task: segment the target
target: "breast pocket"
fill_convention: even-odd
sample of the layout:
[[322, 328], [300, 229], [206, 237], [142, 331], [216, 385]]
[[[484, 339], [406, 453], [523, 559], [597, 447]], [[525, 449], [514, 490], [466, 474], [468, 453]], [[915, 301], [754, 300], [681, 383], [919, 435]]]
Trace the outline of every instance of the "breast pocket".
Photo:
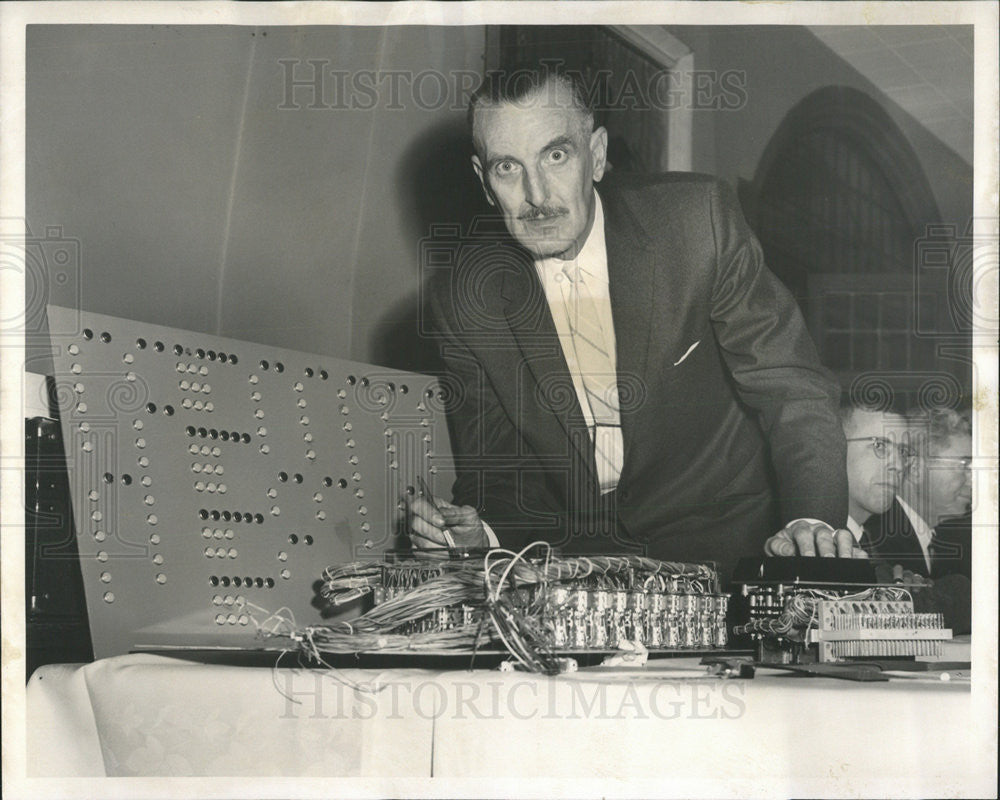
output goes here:
[[713, 362], [714, 342], [708, 335], [686, 337], [663, 348], [659, 354], [659, 360], [661, 372], [661, 380], [670, 385], [678, 381], [702, 379]]
[[699, 339], [689, 346], [678, 360], [673, 363], [674, 367], [680, 366], [681, 363], [688, 358], [688, 357], [700, 344], [702, 340]]

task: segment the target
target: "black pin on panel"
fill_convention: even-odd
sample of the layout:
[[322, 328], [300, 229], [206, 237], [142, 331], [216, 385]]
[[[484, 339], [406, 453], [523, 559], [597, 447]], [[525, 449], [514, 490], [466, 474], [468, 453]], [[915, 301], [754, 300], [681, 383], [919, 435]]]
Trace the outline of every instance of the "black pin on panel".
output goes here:
[[135, 649], [261, 646], [254, 634], [270, 613], [286, 608], [299, 624], [322, 621], [313, 603], [313, 585], [325, 565], [378, 557], [396, 544], [405, 517], [403, 499], [423, 474], [435, 493], [448, 496], [454, 474], [444, 412], [444, 389], [433, 377], [52, 306], [48, 309], [51, 331], [78, 331], [53, 337], [54, 378], [95, 657], [107, 657]]

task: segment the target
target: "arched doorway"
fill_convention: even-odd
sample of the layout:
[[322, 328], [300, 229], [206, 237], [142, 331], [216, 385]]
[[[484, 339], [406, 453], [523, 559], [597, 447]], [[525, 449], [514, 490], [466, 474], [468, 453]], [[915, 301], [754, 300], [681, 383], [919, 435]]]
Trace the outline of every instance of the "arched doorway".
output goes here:
[[746, 213], [763, 246], [768, 264], [798, 298], [822, 358], [846, 387], [865, 379], [877, 378], [902, 405], [914, 404], [929, 379], [947, 387], [945, 405], [958, 404], [962, 386], [969, 386], [965, 365], [940, 355], [941, 328], [948, 315], [947, 273], [930, 276], [921, 261], [929, 243], [950, 249], [954, 232], [942, 227], [937, 204], [922, 166], [904, 134], [879, 103], [859, 90], [833, 85], [810, 94], [787, 114], [767, 147], [752, 183], [740, 187]]

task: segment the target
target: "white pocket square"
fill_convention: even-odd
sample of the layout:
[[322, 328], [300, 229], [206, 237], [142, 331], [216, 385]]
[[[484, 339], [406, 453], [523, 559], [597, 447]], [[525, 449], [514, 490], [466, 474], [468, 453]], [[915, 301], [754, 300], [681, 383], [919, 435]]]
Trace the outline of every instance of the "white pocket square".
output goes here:
[[678, 361], [674, 362], [673, 366], [677, 366], [681, 364], [695, 349], [700, 343], [700, 339], [691, 345]]

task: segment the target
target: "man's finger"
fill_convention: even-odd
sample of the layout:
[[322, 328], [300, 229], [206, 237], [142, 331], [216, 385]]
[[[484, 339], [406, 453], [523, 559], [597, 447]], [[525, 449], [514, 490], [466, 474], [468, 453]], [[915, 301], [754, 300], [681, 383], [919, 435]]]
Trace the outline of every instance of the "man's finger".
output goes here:
[[444, 527], [445, 521], [441, 513], [435, 509], [431, 502], [425, 497], [411, 497], [408, 504], [413, 519], [423, 519], [438, 527]]
[[452, 525], [472, 524], [478, 520], [478, 513], [474, 507], [470, 506], [450, 506], [441, 508], [441, 513], [447, 524]]
[[817, 555], [824, 557], [836, 557], [837, 553], [837, 549], [834, 540], [833, 532], [828, 529], [820, 529], [814, 528], [814, 536], [816, 544]]
[[423, 535], [415, 530], [411, 529], [409, 534], [411, 545], [416, 549], [422, 549], [426, 550], [435, 549], [447, 549], [447, 545], [429, 537]]
[[853, 557], [853, 551], [855, 548], [855, 540], [853, 535], [848, 529], [838, 529], [834, 535], [834, 539], [836, 547], [836, 554], [838, 557], [849, 558]]
[[866, 559], [870, 558], [869, 553], [862, 548], [855, 546], [852, 550], [851, 557], [857, 559]]
[[447, 546], [443, 531], [426, 520], [419, 517], [415, 517], [411, 520], [410, 529], [410, 537], [415, 536], [422, 540], [426, 541], [435, 546], [442, 547]]
[[905, 584], [910, 584], [917, 587], [923, 587], [930, 582], [922, 575], [905, 569], [903, 577]]
[[795, 545], [791, 539], [787, 531], [783, 530], [768, 539], [765, 544], [765, 554], [771, 556], [777, 556], [782, 557], [795, 555]]
[[816, 555], [813, 531], [811, 527], [796, 527], [792, 533], [798, 554], [802, 556], [811, 557]]

